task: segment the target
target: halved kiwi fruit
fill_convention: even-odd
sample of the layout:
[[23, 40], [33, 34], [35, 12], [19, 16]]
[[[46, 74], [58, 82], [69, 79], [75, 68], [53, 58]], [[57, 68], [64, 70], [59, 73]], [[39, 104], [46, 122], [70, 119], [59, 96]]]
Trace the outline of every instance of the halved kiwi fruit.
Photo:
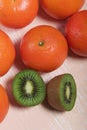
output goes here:
[[12, 89], [13, 95], [18, 104], [22, 105], [23, 106], [34, 106], [40, 103], [44, 100], [46, 93], [45, 84], [43, 80], [39, 74], [39, 73], [33, 70], [24, 70], [22, 71], [17, 74], [16, 75], [14, 78], [12, 86]]
[[76, 84], [74, 79], [72, 75], [68, 73], [64, 74], [57, 76], [50, 80], [50, 81], [47, 86], [47, 100], [50, 106], [57, 110], [62, 111], [70, 111], [74, 106], [76, 99], [76, 92], [77, 92], [76, 88]]

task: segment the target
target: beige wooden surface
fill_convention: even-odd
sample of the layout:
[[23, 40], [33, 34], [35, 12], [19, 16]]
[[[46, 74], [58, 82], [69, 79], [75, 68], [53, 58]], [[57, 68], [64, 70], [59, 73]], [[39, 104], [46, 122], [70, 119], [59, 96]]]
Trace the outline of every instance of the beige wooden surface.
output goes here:
[[[64, 27], [65, 23], [54, 20], [48, 17], [41, 11], [38, 14], [38, 15], [31, 24], [21, 29], [11, 29], [0, 25], [0, 28], [6, 32], [10, 37], [14, 43], [17, 51], [17, 55], [16, 60], [14, 64], [7, 74], [0, 78], [0, 83], [4, 85], [6, 88], [7, 89], [10, 100], [10, 106], [9, 111], [5, 119], [0, 125], [0, 130], [87, 130], [87, 58], [81, 58], [70, 53], [62, 66], [58, 69], [49, 73], [45, 73], [41, 74], [45, 82], [47, 82], [52, 78], [57, 75], [64, 73], [70, 73], [74, 76], [77, 86], [77, 98], [75, 106], [72, 111], [68, 112], [61, 113], [56, 111], [52, 111], [51, 108], [50, 110], [46, 104], [46, 103], [33, 107], [29, 108], [21, 108], [16, 105], [14, 101], [12, 96], [11, 89], [12, 81], [16, 73], [23, 69], [24, 67], [20, 59], [19, 52], [19, 48], [20, 40], [29, 29], [37, 25], [45, 24], [46, 25], [50, 25], [55, 27], [59, 29], [63, 32]], [[87, 0], [86, 0], [84, 5], [82, 9], [87, 9]]]

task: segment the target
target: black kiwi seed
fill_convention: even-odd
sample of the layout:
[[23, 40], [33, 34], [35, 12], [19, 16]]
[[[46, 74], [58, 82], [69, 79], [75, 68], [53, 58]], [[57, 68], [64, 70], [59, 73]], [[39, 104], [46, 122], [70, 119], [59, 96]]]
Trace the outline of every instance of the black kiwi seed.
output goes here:
[[45, 84], [43, 80], [39, 74], [39, 73], [33, 70], [24, 70], [22, 71], [17, 74], [16, 75], [14, 78], [12, 86], [12, 89], [13, 95], [18, 104], [22, 105], [23, 106], [34, 106], [41, 103], [45, 98], [46, 93]]
[[50, 80], [47, 86], [47, 100], [50, 106], [57, 110], [64, 111], [70, 111], [74, 106], [76, 99], [76, 91], [77, 93], [76, 85], [75, 81], [72, 75], [67, 73], [65, 74], [64, 74], [57, 76]]

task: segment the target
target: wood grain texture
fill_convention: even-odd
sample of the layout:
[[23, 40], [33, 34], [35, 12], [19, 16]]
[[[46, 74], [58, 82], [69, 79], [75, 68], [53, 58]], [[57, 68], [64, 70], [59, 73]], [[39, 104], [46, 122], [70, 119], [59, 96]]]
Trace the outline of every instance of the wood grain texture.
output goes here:
[[[33, 22], [29, 25], [21, 29], [15, 29], [7, 28], [3, 26], [0, 25], [0, 28], [8, 34], [12, 40], [14, 42], [17, 53], [17, 56], [14, 64], [11, 68], [7, 74], [2, 77], [0, 77], [0, 83], [4, 85], [6, 87], [8, 94], [10, 102], [10, 108], [8, 113], [5, 119], [0, 125], [0, 130], [87, 130], [87, 58], [81, 58], [77, 56], [76, 56], [70, 52], [70, 53], [62, 66], [58, 69], [54, 71], [47, 73], [41, 73], [41, 75], [46, 83], [52, 78], [57, 75], [65, 73], [70, 73], [74, 76], [77, 86], [77, 98], [75, 106], [72, 111], [68, 112], [61, 113], [56, 111], [51, 110], [47, 104], [48, 103], [44, 103], [34, 107], [30, 108], [22, 108], [17, 105], [14, 100], [12, 94], [11, 89], [12, 81], [16, 73], [23, 69], [24, 67], [21, 61], [19, 53], [19, 47], [20, 41], [21, 39], [28, 30], [37, 25], [45, 24], [46, 25], [48, 24], [55, 27], [59, 29], [63, 32], [65, 24], [65, 22], [60, 22], [47, 17], [44, 13], [40, 11], [38, 15]], [[87, 9], [87, 0], [86, 0], [84, 5], [82, 9]]]

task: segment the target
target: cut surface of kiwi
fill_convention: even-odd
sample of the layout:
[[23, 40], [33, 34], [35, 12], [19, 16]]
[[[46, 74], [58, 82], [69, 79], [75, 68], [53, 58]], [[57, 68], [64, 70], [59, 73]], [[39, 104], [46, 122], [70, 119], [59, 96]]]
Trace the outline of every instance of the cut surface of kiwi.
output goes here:
[[12, 85], [12, 89], [13, 95], [18, 104], [25, 106], [34, 106], [41, 103], [44, 99], [46, 94], [45, 84], [42, 78], [39, 73], [33, 70], [24, 70], [16, 74], [16, 76], [14, 78]]
[[50, 81], [47, 86], [47, 100], [50, 106], [57, 110], [64, 111], [68, 111], [72, 110], [72, 109], [74, 106], [76, 99], [76, 92], [77, 94], [76, 84], [74, 79], [72, 75], [68, 73], [67, 73], [57, 76], [50, 80]]

